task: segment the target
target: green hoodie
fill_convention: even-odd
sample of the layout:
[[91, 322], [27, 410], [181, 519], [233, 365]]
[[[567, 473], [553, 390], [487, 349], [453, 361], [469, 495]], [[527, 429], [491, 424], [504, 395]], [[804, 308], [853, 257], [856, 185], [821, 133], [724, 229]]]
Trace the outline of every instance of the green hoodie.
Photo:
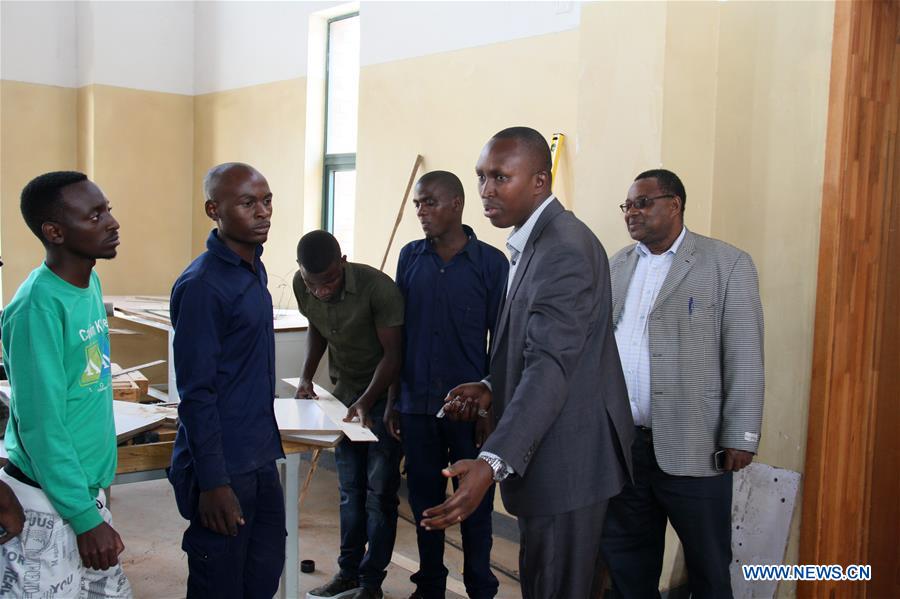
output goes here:
[[95, 501], [99, 489], [108, 486], [114, 477], [117, 459], [115, 426], [113, 413], [108, 324], [103, 304], [99, 277], [92, 271], [88, 288], [81, 289], [64, 281], [43, 264], [30, 274], [2, 314], [2, 353], [12, 392], [5, 444], [11, 462], [38, 483], [60, 515], [71, 524], [77, 535], [87, 531], [103, 522]]

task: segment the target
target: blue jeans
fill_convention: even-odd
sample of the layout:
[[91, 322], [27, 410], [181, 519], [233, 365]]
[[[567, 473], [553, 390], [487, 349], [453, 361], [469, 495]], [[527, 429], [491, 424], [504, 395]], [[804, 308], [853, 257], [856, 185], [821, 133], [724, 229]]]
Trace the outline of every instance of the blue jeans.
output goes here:
[[245, 522], [235, 537], [217, 534], [201, 525], [195, 504], [189, 528], [184, 533], [182, 547], [188, 558], [187, 599], [211, 597], [242, 599], [254, 598], [269, 599], [276, 593], [285, 560], [285, 508], [282, 490], [275, 463], [272, 462], [254, 471], [231, 476], [231, 487], [239, 501]]
[[[406, 465], [410, 504], [418, 524], [425, 509], [441, 504], [446, 498], [447, 480], [441, 473], [441, 469], [458, 460], [476, 458], [478, 454], [474, 439], [474, 424], [440, 419], [430, 415], [402, 414], [401, 429]], [[492, 598], [498, 591], [498, 582], [490, 568], [490, 556], [492, 545], [492, 513], [494, 490], [492, 486], [479, 506], [461, 525], [464, 557], [464, 581], [468, 595], [473, 599]], [[444, 547], [444, 531], [428, 531], [417, 525], [416, 529], [420, 561], [419, 571], [409, 578], [426, 599], [444, 598], [448, 571], [443, 563]], [[453, 479], [454, 489], [459, 484]]]
[[342, 578], [359, 581], [360, 585], [372, 589], [379, 589], [386, 575], [386, 569], [391, 560], [396, 534], [399, 501], [398, 492], [400, 481], [399, 465], [401, 457], [400, 445], [387, 431], [382, 421], [384, 401], [374, 407], [370, 416], [373, 420], [372, 431], [378, 438], [378, 442], [352, 442], [345, 438], [334, 450], [340, 490], [340, 524], [341, 544], [338, 562]]

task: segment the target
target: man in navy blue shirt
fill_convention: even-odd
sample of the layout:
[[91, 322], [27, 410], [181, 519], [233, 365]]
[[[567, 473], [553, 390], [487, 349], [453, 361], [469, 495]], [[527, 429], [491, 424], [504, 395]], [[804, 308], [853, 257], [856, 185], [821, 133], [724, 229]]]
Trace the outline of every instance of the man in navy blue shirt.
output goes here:
[[[389, 429], [402, 442], [405, 454], [410, 504], [418, 524], [424, 509], [444, 502], [447, 482], [440, 470], [459, 459], [475, 458], [492, 422], [492, 417], [479, 418], [476, 423], [458, 422], [436, 417], [449, 390], [465, 381], [482, 379], [488, 372], [488, 334], [493, 331], [508, 276], [508, 260], [498, 249], [478, 240], [470, 227], [462, 224], [464, 193], [460, 180], [448, 171], [427, 172], [416, 184], [413, 203], [426, 238], [408, 243], [400, 252], [396, 281], [405, 298], [404, 359], [400, 386], [392, 388], [392, 410], [388, 411]], [[468, 595], [474, 599], [495, 597], [499, 583], [490, 569], [493, 491], [490, 491], [473, 514], [461, 524], [464, 553], [464, 579]], [[418, 586], [413, 598], [444, 598], [448, 571], [443, 564], [444, 532], [416, 527], [421, 567], [410, 579]]]
[[171, 294], [171, 316], [174, 329], [174, 358], [180, 403], [178, 431], [169, 472], [179, 510], [191, 522], [183, 537], [182, 549], [188, 554], [188, 597], [247, 598], [271, 598], [276, 592], [285, 557], [285, 506], [275, 463], [283, 454], [274, 412], [275, 360], [272, 298], [267, 289], [267, 274], [260, 257], [268, 234], [272, 212], [272, 194], [265, 178], [249, 164], [227, 163], [211, 168], [204, 181], [206, 214], [218, 225], [208, 236], [207, 249], [178, 277]]

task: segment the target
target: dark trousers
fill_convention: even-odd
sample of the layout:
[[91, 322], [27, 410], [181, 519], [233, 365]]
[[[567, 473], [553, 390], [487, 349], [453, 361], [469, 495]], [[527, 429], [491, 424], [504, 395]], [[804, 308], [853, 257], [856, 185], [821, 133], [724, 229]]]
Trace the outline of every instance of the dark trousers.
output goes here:
[[627, 484], [622, 493], [611, 500], [603, 536], [602, 555], [610, 571], [614, 596], [633, 598], [659, 597], [658, 585], [662, 567], [667, 518], [671, 522], [682, 543], [692, 598], [732, 598], [729, 566], [732, 558], [731, 533], [732, 472], [710, 477], [671, 476], [660, 469], [654, 453], [651, 431], [639, 428], [632, 449], [635, 484]]
[[282, 490], [275, 463], [273, 462], [252, 472], [231, 476], [231, 487], [239, 501], [245, 522], [235, 537], [218, 534], [202, 526], [196, 512], [184, 534], [182, 546], [188, 557], [187, 598], [251, 598], [270, 599], [276, 592], [285, 561], [285, 508]]
[[[446, 499], [447, 480], [440, 471], [457, 460], [477, 458], [478, 452], [474, 439], [474, 424], [440, 419], [430, 415], [412, 415], [402, 414], [401, 419], [401, 433], [405, 457], [409, 500], [417, 525], [420, 520], [425, 509], [439, 505]], [[468, 596], [473, 599], [494, 598], [500, 585], [490, 568], [490, 556], [492, 545], [492, 514], [494, 491], [493, 485], [479, 506], [461, 525], [464, 559], [464, 580]], [[443, 563], [445, 535], [443, 531], [428, 531], [418, 525], [416, 530], [420, 562], [419, 570], [409, 578], [425, 599], [444, 598], [448, 571]], [[459, 485], [457, 479], [453, 479], [454, 489]]]
[[523, 599], [588, 599], [595, 596], [595, 574], [599, 561], [599, 548], [607, 500], [561, 514], [542, 516], [519, 517], [520, 541], [519, 563], [520, 571], [520, 582]]
[[340, 524], [341, 544], [338, 562], [341, 577], [359, 581], [360, 585], [372, 589], [379, 589], [386, 575], [386, 569], [391, 560], [396, 534], [399, 501], [398, 492], [400, 481], [399, 464], [401, 456], [400, 444], [388, 433], [382, 421], [383, 402], [380, 409], [372, 413], [372, 431], [378, 438], [378, 442], [352, 442], [345, 438], [334, 450], [340, 490]]

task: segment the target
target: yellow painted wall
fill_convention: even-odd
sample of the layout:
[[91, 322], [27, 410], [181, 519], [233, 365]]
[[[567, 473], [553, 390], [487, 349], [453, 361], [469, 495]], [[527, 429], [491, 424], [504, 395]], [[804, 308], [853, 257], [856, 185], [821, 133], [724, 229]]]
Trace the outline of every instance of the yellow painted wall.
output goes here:
[[193, 147], [193, 97], [94, 85], [75, 89], [2, 81], [2, 207], [2, 226], [4, 301], [8, 301], [29, 271], [43, 260], [43, 247], [25, 226], [19, 211], [19, 193], [26, 182], [40, 173], [52, 170], [76, 169], [86, 172], [105, 192], [121, 225], [122, 244], [115, 260], [98, 262], [97, 268], [107, 294], [168, 294], [173, 281], [190, 258], [190, 194]]
[[583, 5], [581, 17], [577, 97], [578, 115], [574, 211], [593, 229], [610, 254], [629, 241], [618, 206], [623, 200], [632, 179], [637, 172], [659, 165], [661, 158], [662, 115], [667, 5], [663, 3], [611, 2]]
[[[802, 472], [804, 467], [811, 369], [826, 126], [834, 3], [784, 3], [722, 3], [719, 53], [720, 75], [716, 119], [715, 176], [713, 184], [712, 235], [729, 241], [751, 253], [758, 269], [766, 323], [766, 402], [759, 459], [768, 464]], [[801, 497], [798, 496], [786, 558], [787, 563], [797, 563]], [[794, 595], [795, 583], [781, 583], [778, 596]]]
[[83, 133], [92, 137], [92, 164], [85, 164], [86, 172], [105, 192], [121, 225], [120, 235], [122, 242], [116, 260], [98, 262], [97, 269], [103, 282], [105, 293], [113, 295], [168, 295], [175, 279], [190, 260], [192, 158], [193, 154], [193, 98], [189, 96], [94, 85], [82, 90], [83, 96], [90, 96], [93, 113], [87, 121], [93, 123], [93, 129]]
[[27, 182], [40, 173], [53, 170], [70, 170], [76, 168], [76, 89], [23, 83], [5, 80], [0, 82], [0, 230], [0, 248], [4, 262], [2, 270], [3, 292], [3, 304], [7, 303], [31, 270], [40, 264], [44, 256], [43, 246], [25, 224], [19, 208], [21, 190]]
[[[267, 178], [274, 197], [272, 224], [263, 258], [269, 277], [269, 289], [277, 306], [295, 308], [296, 304], [290, 284], [296, 268], [296, 245], [302, 229], [304, 201], [303, 183], [306, 86], [305, 78], [290, 80], [194, 97], [194, 124], [195, 150], [193, 161], [194, 168], [191, 199], [192, 228], [191, 233], [191, 257], [196, 256], [205, 249], [205, 241], [214, 224], [205, 214], [203, 206], [202, 180], [209, 168], [222, 162], [235, 161], [247, 162], [255, 167]], [[307, 201], [322, 202], [318, 196]]]
[[[581, 31], [577, 174], [575, 210], [595, 230], [611, 254], [630, 242], [617, 208], [633, 178], [641, 170], [663, 166], [681, 174], [688, 192], [686, 222], [691, 229], [728, 241], [751, 253], [757, 265], [766, 320], [766, 365], [767, 389], [762, 442], [758, 461], [802, 472], [806, 433], [819, 224], [834, 3], [636, 3], [614, 2], [583, 5]], [[677, 540], [670, 530], [661, 587], [683, 582], [682, 564], [676, 562]], [[796, 512], [785, 559], [795, 563], [800, 512]], [[793, 595], [793, 585], [781, 585], [779, 596]]]
[[729, 4], [722, 9], [719, 99], [717, 109], [714, 197], [711, 232], [751, 253], [758, 269], [766, 320], [767, 401], [760, 456], [767, 463], [801, 472], [804, 465], [818, 249], [834, 3], [789, 3]]
[[[472, 226], [480, 238], [503, 249], [508, 232], [495, 229], [483, 216], [473, 169], [481, 149], [490, 136], [506, 126], [526, 124], [539, 130], [548, 138], [557, 130], [569, 135], [554, 189], [566, 203], [574, 180], [572, 153], [575, 142], [578, 32], [571, 31], [364, 67], [360, 76], [359, 126], [355, 260], [379, 266], [417, 153], [425, 158], [419, 175], [431, 170], [452, 170], [464, 184], [467, 200], [463, 221]], [[423, 237], [412, 206], [409, 202], [384, 270], [394, 276], [399, 249], [408, 241]]]

